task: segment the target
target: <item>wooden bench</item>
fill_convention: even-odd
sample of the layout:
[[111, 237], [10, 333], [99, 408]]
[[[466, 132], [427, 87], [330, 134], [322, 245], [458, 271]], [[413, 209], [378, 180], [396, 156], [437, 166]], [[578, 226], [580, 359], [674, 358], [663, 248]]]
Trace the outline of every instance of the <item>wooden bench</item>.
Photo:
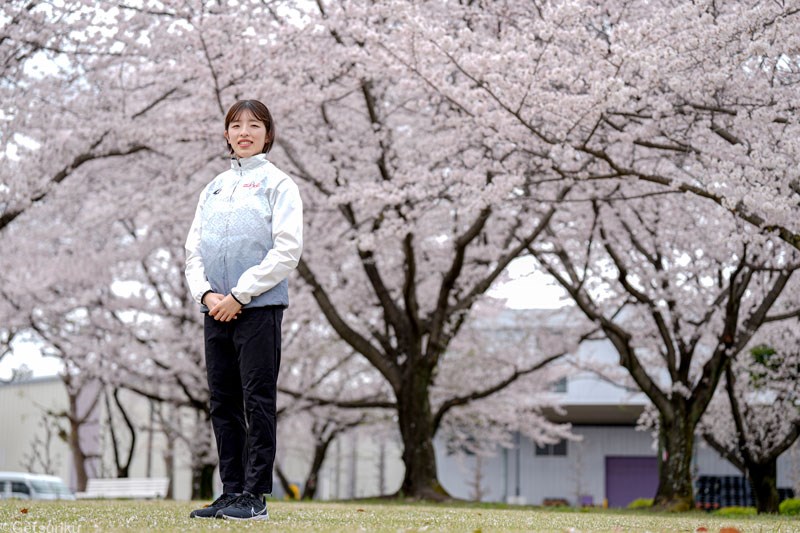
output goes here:
[[94, 499], [105, 498], [109, 499], [116, 498], [145, 499], [165, 498], [169, 483], [169, 478], [90, 478], [87, 483], [86, 491], [76, 493], [76, 498], [83, 499], [96, 498]]

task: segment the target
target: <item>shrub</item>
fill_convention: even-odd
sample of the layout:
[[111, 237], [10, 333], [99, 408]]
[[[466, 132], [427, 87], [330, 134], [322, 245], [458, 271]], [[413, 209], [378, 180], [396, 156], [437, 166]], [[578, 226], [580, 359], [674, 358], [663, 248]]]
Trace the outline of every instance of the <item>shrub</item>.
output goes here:
[[792, 499], [787, 499], [780, 503], [779, 508], [779, 513], [782, 515], [800, 515], [800, 499], [794, 498], [790, 498]]
[[722, 516], [732, 517], [737, 516], [743, 516], [756, 515], [757, 511], [755, 507], [731, 506], [729, 507], [724, 507], [714, 511], [714, 515], [715, 514]]
[[629, 509], [640, 509], [649, 508], [653, 506], [653, 498], [640, 498], [631, 502], [627, 507]]

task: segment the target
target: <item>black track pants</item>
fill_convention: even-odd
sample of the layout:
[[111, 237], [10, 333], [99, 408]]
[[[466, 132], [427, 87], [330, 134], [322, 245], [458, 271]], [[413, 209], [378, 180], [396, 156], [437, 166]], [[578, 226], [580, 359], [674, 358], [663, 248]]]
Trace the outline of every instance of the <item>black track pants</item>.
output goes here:
[[241, 492], [245, 490], [258, 495], [272, 492], [272, 475], [276, 446], [276, 388], [281, 356], [281, 324], [284, 308], [271, 306], [245, 309], [238, 318], [229, 322], [218, 322], [206, 313], [204, 322], [206, 363], [210, 398], [210, 412], [220, 460], [220, 473], [224, 492]]

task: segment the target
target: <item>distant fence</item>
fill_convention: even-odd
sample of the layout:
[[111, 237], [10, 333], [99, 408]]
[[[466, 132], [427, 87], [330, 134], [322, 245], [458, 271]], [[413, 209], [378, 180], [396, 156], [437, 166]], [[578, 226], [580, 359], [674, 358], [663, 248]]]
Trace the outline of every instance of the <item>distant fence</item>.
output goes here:
[[[742, 506], [755, 507], [755, 502], [750, 484], [744, 476], [699, 476], [695, 492], [695, 502], [696, 508], [706, 510], [715, 510], [723, 507]], [[790, 488], [778, 488], [779, 501], [794, 497], [794, 490]]]

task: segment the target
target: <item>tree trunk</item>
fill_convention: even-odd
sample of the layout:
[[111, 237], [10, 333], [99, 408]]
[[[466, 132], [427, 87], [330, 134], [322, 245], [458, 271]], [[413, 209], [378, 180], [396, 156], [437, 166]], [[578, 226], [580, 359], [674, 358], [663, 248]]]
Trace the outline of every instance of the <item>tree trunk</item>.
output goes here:
[[192, 474], [192, 499], [197, 500], [207, 500], [213, 498], [213, 474], [217, 464], [205, 464], [194, 467]]
[[274, 472], [277, 477], [282, 488], [285, 494], [288, 498], [295, 499], [294, 493], [292, 489], [292, 485], [288, 479], [277, 461], [276, 461], [274, 465]]
[[163, 455], [165, 465], [165, 469], [170, 481], [169, 480], [168, 490], [165, 499], [174, 500], [175, 460], [175, 439], [170, 439], [164, 452]]
[[[76, 477], [76, 492], [82, 492], [86, 490], [88, 479], [86, 468], [87, 457], [81, 448], [80, 439], [80, 424], [70, 416], [70, 430], [68, 440], [72, 456]], [[73, 399], [70, 397], [70, 403], [73, 404]]]
[[694, 504], [691, 467], [694, 439], [694, 425], [689, 423], [687, 417], [681, 409], [676, 409], [671, 422], [667, 422], [664, 416], [660, 416], [660, 438], [663, 445], [663, 451], [659, 459], [659, 484], [654, 502], [654, 506], [670, 511], [683, 512], [694, 508]]
[[81, 417], [79, 413], [79, 393], [72, 393], [67, 386], [69, 406], [69, 412], [64, 414], [68, 421], [70, 426], [70, 430], [67, 439], [70, 448], [76, 475], [76, 492], [85, 492], [88, 480], [87, 463], [92, 458], [99, 457], [94, 453], [89, 453], [85, 452], [81, 440], [81, 429], [87, 421], [95, 407], [100, 395], [98, 391], [95, 399], [86, 410], [86, 413]]
[[316, 443], [311, 467], [307, 476], [302, 495], [302, 500], [310, 499], [314, 499], [317, 491], [319, 474], [327, 453], [329, 446], [334, 438], [327, 439], [323, 438]]
[[304, 486], [302, 495], [300, 499], [307, 500], [314, 500], [318, 486], [318, 477], [319, 471], [317, 470], [309, 473]]
[[759, 464], [751, 462], [746, 462], [746, 468], [753, 493], [758, 513], [779, 513], [779, 496], [777, 486], [777, 459], [773, 458], [765, 463]]
[[433, 438], [435, 432], [429, 397], [429, 386], [431, 382], [430, 371], [426, 368], [418, 366], [409, 371], [398, 399], [398, 423], [404, 447], [402, 458], [405, 466], [405, 474], [400, 493], [406, 497], [417, 499], [445, 500], [451, 497], [440, 484], [437, 477], [437, 467], [433, 444]]

